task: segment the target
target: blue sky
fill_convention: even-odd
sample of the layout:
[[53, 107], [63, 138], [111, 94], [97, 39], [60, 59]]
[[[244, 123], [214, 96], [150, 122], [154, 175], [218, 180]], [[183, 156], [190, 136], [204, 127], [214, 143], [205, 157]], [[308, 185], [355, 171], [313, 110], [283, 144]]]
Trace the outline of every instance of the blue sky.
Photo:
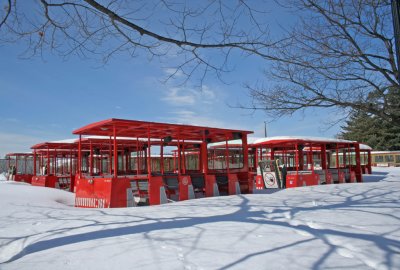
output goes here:
[[[126, 55], [118, 55], [104, 65], [94, 60], [83, 60], [73, 56], [66, 60], [49, 52], [42, 58], [38, 57], [23, 60], [20, 56], [24, 49], [23, 44], [3, 44], [0, 48], [0, 157], [9, 152], [26, 152], [34, 144], [46, 141], [73, 138], [72, 130], [95, 121], [111, 118], [118, 118], [142, 120], [245, 129], [254, 131], [256, 136], [264, 136], [264, 121], [270, 121], [263, 112], [252, 112], [228, 107], [239, 102], [244, 103], [251, 102], [242, 83], [257, 81], [262, 75], [260, 70], [267, 67], [264, 62], [251, 58], [234, 58], [235, 70], [223, 78], [230, 84], [225, 84], [211, 76], [204, 82], [203, 89], [194, 88], [191, 83], [181, 87], [171, 82], [166, 83], [162, 82], [171, 71], [167, 64], [148, 60], [146, 56], [130, 58]], [[337, 126], [325, 131], [326, 126], [322, 123], [333, 116], [331, 112], [311, 109], [304, 114], [299, 114], [268, 123], [268, 136], [292, 135], [332, 137], [338, 133], [339, 127]]]

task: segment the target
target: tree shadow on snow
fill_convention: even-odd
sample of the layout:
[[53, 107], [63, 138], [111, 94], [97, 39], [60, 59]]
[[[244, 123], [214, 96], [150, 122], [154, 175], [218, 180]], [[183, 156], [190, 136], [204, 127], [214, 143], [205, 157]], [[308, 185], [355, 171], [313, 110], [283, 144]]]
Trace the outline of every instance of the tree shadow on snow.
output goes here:
[[[356, 192], [348, 189], [333, 191], [333, 195], [344, 198], [341, 202], [336, 201], [320, 205], [294, 204], [290, 199], [275, 207], [252, 204], [246, 196], [239, 196], [233, 201], [240, 201], [233, 205], [237, 210], [231, 213], [216, 214], [209, 216], [179, 216], [175, 218], [151, 218], [141, 216], [132, 209], [132, 215], [134, 219], [126, 222], [106, 223], [99, 222], [94, 218], [88, 219], [95, 223], [87, 225], [98, 229], [94, 231], [79, 233], [72, 235], [59, 236], [60, 231], [55, 232], [52, 239], [40, 240], [28, 245], [5, 263], [13, 262], [25, 256], [59, 247], [96, 240], [139, 234], [147, 234], [153, 232], [165, 230], [190, 228], [194, 226], [224, 222], [230, 222], [245, 223], [263, 226], [267, 225], [301, 231], [311, 236], [307, 239], [303, 239], [289, 243], [285, 243], [277, 247], [269, 247], [262, 251], [253, 252], [234, 260], [219, 269], [226, 269], [261, 255], [285, 249], [296, 247], [301, 248], [301, 244], [320, 239], [329, 249], [313, 264], [313, 269], [322, 269], [326, 261], [340, 246], [332, 242], [329, 237], [341, 237], [368, 242], [385, 254], [385, 264], [391, 269], [394, 254], [397, 254], [400, 249], [400, 241], [388, 237], [384, 234], [380, 234], [348, 232], [338, 229], [322, 228], [315, 228], [306, 223], [292, 223], [292, 218], [300, 214], [322, 210], [337, 210], [358, 211], [368, 214], [380, 215], [394, 219], [400, 223], [400, 218], [387, 211], [382, 211], [398, 203], [392, 194], [399, 191], [388, 190], [377, 193], [373, 189], [362, 192]], [[176, 204], [176, 207], [196, 207], [196, 199], [184, 205]], [[196, 247], [202, 234], [201, 229], [192, 249], [196, 251]], [[86, 226], [67, 228], [67, 230], [60, 233], [69, 232]], [[218, 207], [225, 204], [221, 198], [221, 202], [210, 201]], [[106, 228], [111, 225], [121, 225], [124, 227], [112, 228]], [[168, 211], [168, 208], [158, 207], [158, 211]], [[252, 233], [253, 227], [251, 231], [243, 232], [244, 237]], [[109, 211], [103, 211], [103, 215], [114, 215]], [[82, 217], [67, 217], [71, 219], [81, 220]], [[271, 214], [282, 214], [275, 217]], [[268, 211], [261, 208], [269, 207]], [[305, 203], [311, 199], [305, 198]], [[282, 217], [286, 214], [287, 218]], [[56, 217], [48, 217], [55, 219]], [[188, 211], [186, 213], [193, 213]]]
[[364, 174], [363, 177], [363, 182], [368, 183], [374, 182], [378, 182], [382, 181], [386, 178], [389, 173], [387, 172], [374, 172], [373, 170], [372, 174]]

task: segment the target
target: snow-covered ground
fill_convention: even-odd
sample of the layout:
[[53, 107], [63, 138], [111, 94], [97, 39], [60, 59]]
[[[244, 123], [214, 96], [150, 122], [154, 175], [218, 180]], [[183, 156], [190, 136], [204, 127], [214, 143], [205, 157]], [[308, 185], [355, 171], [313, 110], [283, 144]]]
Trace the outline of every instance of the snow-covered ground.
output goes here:
[[364, 177], [366, 183], [319, 186], [284, 190], [269, 194], [258, 194], [200, 199], [152, 207], [113, 209], [83, 209], [73, 208], [73, 194], [57, 190], [4, 181], [0, 181], [0, 269], [240, 269], [400, 269], [400, 168], [374, 168], [374, 174]]

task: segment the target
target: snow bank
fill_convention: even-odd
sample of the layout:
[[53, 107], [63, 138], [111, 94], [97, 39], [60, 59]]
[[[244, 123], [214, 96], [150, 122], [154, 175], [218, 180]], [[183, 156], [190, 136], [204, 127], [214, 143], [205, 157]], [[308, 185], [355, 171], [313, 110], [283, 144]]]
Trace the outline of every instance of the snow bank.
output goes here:
[[0, 187], [0, 269], [315, 269], [338, 268], [363, 269], [400, 269], [400, 168], [375, 168], [374, 175], [365, 177], [366, 183], [318, 186], [284, 190], [269, 194], [258, 194], [200, 199], [152, 207], [113, 209], [80, 209], [66, 206], [74, 201], [72, 194], [62, 191], [20, 184], [3, 182]]
[[0, 181], [6, 181], [7, 179], [6, 175], [4, 172], [0, 174]]

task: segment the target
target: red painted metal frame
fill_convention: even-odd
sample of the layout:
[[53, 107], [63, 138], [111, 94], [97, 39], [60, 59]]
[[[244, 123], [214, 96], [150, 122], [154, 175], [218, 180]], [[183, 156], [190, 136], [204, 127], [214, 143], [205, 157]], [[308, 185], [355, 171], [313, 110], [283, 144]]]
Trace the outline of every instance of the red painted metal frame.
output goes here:
[[[40, 186], [67, 190], [73, 192], [74, 190], [75, 176], [75, 172], [73, 169], [73, 160], [77, 158], [77, 154], [76, 143], [72, 142], [63, 142], [45, 142], [37, 144], [31, 147], [34, 151], [34, 173], [31, 184], [35, 186]], [[69, 166], [65, 169], [65, 160]], [[37, 170], [37, 163], [39, 163], [39, 173]], [[43, 167], [45, 158], [47, 163]], [[59, 166], [59, 161], [61, 161], [61, 166]]]
[[[317, 174], [313, 164], [313, 157], [314, 153], [318, 153], [320, 155], [321, 167], [324, 172], [326, 184], [330, 184], [334, 182], [333, 172], [338, 183], [344, 183], [346, 175], [344, 169], [348, 170], [348, 182], [362, 182], [362, 174], [360, 160], [360, 148], [358, 142], [349, 142], [329, 140], [325, 141], [317, 140], [294, 139], [273, 139], [251, 145], [257, 153], [259, 149], [267, 148], [271, 148], [271, 159], [274, 159], [275, 154], [279, 152], [283, 153], [294, 152], [295, 156], [295, 168], [293, 168], [295, 173], [291, 173], [289, 169], [286, 181], [286, 187], [297, 187], [307, 185], [317, 185], [320, 181], [320, 175]], [[332, 151], [332, 150], [336, 152], [336, 167], [334, 172], [329, 167], [329, 163], [327, 160], [327, 151]], [[346, 153], [350, 153], [354, 150], [356, 157], [356, 165], [352, 166], [350, 161], [346, 166], [346, 160], [351, 160], [345, 157]], [[308, 171], [303, 168], [304, 161], [303, 157], [305, 151], [307, 154], [307, 163], [312, 165]], [[343, 160], [345, 164], [342, 169], [339, 163], [339, 154], [341, 150], [343, 153]]]
[[366, 164], [365, 164], [361, 164], [362, 173], [365, 174], [372, 174], [372, 169], [371, 150], [369, 149], [360, 149], [360, 154], [362, 154], [364, 158], [364, 163], [365, 163], [365, 160], [368, 160]]
[[[20, 182], [31, 183], [33, 174], [28, 172], [27, 171], [27, 159], [30, 158], [34, 159], [34, 154], [32, 153], [10, 153], [6, 154], [6, 159], [8, 159], [8, 167], [10, 171], [11, 158], [15, 160], [15, 164], [12, 166], [15, 166], [15, 175], [12, 176], [14, 181]], [[24, 160], [24, 171], [19, 171], [19, 166], [18, 162], [22, 157]]]
[[[130, 202], [129, 195], [135, 192], [147, 193], [149, 205], [153, 205], [163, 203], [163, 197], [174, 192], [165, 182], [168, 178], [176, 179], [178, 183], [179, 200], [188, 199], [190, 194], [190, 186], [192, 186], [192, 177], [203, 177], [205, 184], [204, 190], [205, 196], [212, 196], [216, 195], [217, 176], [208, 170], [207, 143], [236, 139], [239, 135], [242, 139], [245, 159], [243, 169], [235, 171], [228, 170], [227, 177], [229, 184], [229, 194], [238, 193], [238, 181], [248, 182], [248, 173], [247, 136], [251, 131], [224, 129], [186, 125], [171, 124], [119, 119], [109, 119], [88, 125], [72, 132], [79, 135], [79, 146], [84, 139], [82, 136], [92, 135], [109, 137], [110, 153], [113, 149], [114, 169], [109, 177], [93, 177], [79, 173], [77, 178], [76, 199], [75, 205], [81, 207], [119, 207], [128, 206]], [[138, 144], [145, 145], [144, 157], [147, 162], [147, 174], [141, 174], [138, 165], [136, 174], [130, 175], [121, 174], [115, 169], [118, 165], [118, 155], [116, 146], [121, 137], [129, 138]], [[176, 176], [159, 173], [155, 174], [152, 170], [151, 161], [152, 156], [151, 147], [155, 145], [161, 145], [174, 146], [178, 148], [177, 172]], [[186, 170], [185, 157], [186, 153], [194, 148], [200, 151], [199, 165], [200, 169], [195, 176]], [[137, 190], [141, 182], [142, 186], [144, 180], [147, 186], [145, 190]], [[251, 183], [247, 183], [245, 192], [252, 192]], [[143, 151], [139, 151], [136, 156], [140, 157]], [[142, 160], [137, 157], [137, 166]]]

